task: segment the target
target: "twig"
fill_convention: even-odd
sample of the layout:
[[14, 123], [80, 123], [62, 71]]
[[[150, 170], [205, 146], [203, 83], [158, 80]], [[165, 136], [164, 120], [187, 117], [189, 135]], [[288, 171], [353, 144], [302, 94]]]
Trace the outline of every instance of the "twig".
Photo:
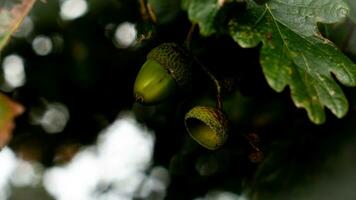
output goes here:
[[214, 83], [216, 87], [216, 106], [218, 110], [222, 110], [223, 108], [221, 94], [221, 86], [219, 82], [216, 77], [212, 74], [210, 70], [203, 65], [194, 55], [193, 57], [194, 61], [198, 64]]
[[144, 21], [146, 21], [150, 20], [150, 16], [147, 9], [146, 5], [145, 0], [139, 0], [140, 6], [140, 10], [141, 16]]
[[193, 35], [193, 34], [197, 26], [197, 24], [195, 23], [193, 23], [190, 28], [186, 37], [184, 41], [184, 44], [189, 51], [190, 49], [191, 42]]
[[152, 20], [153, 23], [157, 23], [157, 17], [153, 9], [150, 4], [147, 3], [146, 6], [147, 10], [151, 20]]
[[[221, 86], [219, 81], [218, 80], [211, 71], [207, 68], [193, 55], [194, 56], [192, 56], [194, 60], [202, 69], [209, 77], [214, 83], [216, 87], [216, 105], [217, 109], [222, 110], [223, 108], [221, 94]], [[184, 46], [188, 49], [189, 52], [191, 52], [191, 47], [190, 49], [191, 43], [191, 39], [192, 41], [193, 34], [197, 26], [197, 24], [195, 23], [193, 23], [190, 28], [184, 42]]]

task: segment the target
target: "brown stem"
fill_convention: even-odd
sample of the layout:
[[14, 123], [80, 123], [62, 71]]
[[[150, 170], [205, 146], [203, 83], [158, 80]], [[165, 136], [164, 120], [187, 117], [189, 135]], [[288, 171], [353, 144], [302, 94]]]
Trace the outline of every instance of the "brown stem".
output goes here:
[[[218, 80], [211, 71], [207, 68], [193, 55], [193, 58], [194, 60], [202, 69], [209, 77], [214, 83], [216, 87], [216, 106], [218, 110], [222, 110], [223, 108], [221, 94], [221, 86]], [[194, 32], [197, 26], [196, 22], [195, 24], [194, 22], [191, 26], [184, 42], [184, 46], [191, 52], [191, 48], [190, 48], [193, 35]]]
[[190, 28], [186, 37], [184, 41], [184, 44], [187, 49], [190, 50], [191, 41], [193, 36], [193, 34], [197, 26], [197, 24], [195, 23], [193, 23]]
[[147, 9], [145, 0], [139, 0], [140, 6], [140, 10], [141, 16], [144, 21], [146, 21], [150, 20], [150, 15], [149, 17], [148, 9]]
[[204, 66], [197, 58], [193, 56], [194, 60], [198, 64], [214, 83], [216, 87], [216, 106], [218, 110], [222, 110], [223, 108], [222, 100], [221, 95], [221, 86], [218, 80], [209, 69]]
[[157, 17], [153, 9], [150, 4], [147, 3], [146, 6], [147, 10], [151, 20], [153, 23], [157, 23]]

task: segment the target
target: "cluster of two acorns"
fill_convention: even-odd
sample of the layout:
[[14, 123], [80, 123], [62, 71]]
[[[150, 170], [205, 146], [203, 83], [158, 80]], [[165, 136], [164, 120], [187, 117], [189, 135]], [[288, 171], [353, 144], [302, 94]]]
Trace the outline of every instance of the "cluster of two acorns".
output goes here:
[[[164, 43], [152, 49], [148, 54], [146, 62], [144, 63], [137, 76], [134, 86], [134, 96], [137, 102], [147, 105], [153, 105], [161, 102], [169, 97], [179, 90], [184, 90], [191, 82], [192, 73], [190, 68], [192, 62], [189, 55], [186, 50], [185, 50], [175, 43]], [[211, 150], [216, 150], [224, 144], [227, 138], [228, 132], [228, 121], [221, 109], [209, 106], [195, 106], [185, 114], [185, 125], [188, 133], [194, 140], [204, 147]]]

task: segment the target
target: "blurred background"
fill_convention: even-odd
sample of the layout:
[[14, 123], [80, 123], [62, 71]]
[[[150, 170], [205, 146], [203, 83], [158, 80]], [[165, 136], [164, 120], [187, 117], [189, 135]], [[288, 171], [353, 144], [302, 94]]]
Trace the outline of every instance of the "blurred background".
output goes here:
[[[354, 88], [343, 88], [350, 102], [350, 111], [344, 119], [337, 119], [328, 112], [327, 124], [317, 126], [309, 122], [305, 111], [296, 108], [290, 99], [289, 90], [277, 94], [269, 88], [263, 76], [259, 63], [258, 49], [242, 49], [227, 35], [220, 33], [207, 38], [202, 37], [197, 33], [193, 36], [192, 49], [197, 58], [221, 80], [224, 90], [224, 110], [232, 124], [228, 143], [216, 151], [209, 151], [195, 143], [186, 132], [183, 119], [186, 112], [195, 105], [214, 105], [215, 87], [199, 67], [195, 66], [192, 88], [187, 88], [186, 94], [177, 95], [158, 105], [146, 106], [135, 103], [132, 92], [136, 76], [151, 49], [164, 42], [175, 42], [182, 45], [191, 25], [177, 0], [175, 11], [162, 16], [160, 23], [154, 25], [143, 18], [140, 8], [140, 2], [135, 0], [51, 0], [44, 2], [38, 1], [1, 55], [0, 90], [25, 106], [26, 112], [16, 120], [16, 127], [11, 143], [0, 152], [0, 200], [50, 199], [67, 200], [185, 199], [206, 200], [336, 200], [356, 200], [356, 192], [353, 187], [356, 183], [356, 97]], [[352, 59], [356, 59], [356, 40], [355, 23], [348, 18], [343, 23], [319, 26], [324, 35], [332, 40]]]

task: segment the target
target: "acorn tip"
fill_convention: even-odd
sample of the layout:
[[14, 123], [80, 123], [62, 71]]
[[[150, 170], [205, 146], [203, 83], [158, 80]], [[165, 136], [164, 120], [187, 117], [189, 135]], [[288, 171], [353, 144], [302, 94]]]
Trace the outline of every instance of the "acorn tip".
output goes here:
[[136, 94], [134, 96], [136, 102], [141, 103], [141, 105], [144, 101], [144, 98], [140, 95]]

